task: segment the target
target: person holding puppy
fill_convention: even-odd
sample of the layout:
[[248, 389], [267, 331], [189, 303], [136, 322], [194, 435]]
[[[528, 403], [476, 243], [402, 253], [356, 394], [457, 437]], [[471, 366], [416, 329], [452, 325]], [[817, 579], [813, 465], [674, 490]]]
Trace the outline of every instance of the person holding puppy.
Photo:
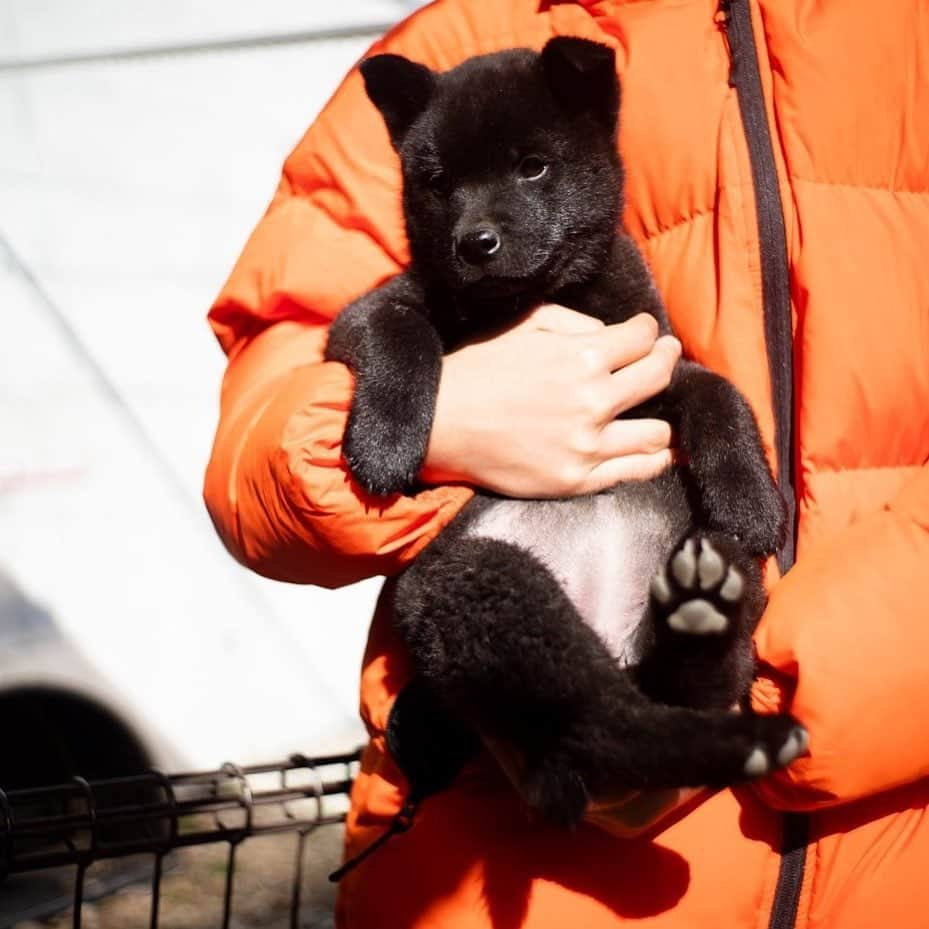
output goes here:
[[[619, 838], [591, 823], [568, 833], [530, 819], [495, 766], [479, 759], [424, 805], [415, 826], [346, 876], [337, 917], [344, 928], [391, 927], [733, 926], [922, 927], [922, 864], [928, 858], [929, 682], [921, 659], [929, 643], [924, 604], [929, 598], [929, 279], [923, 265], [929, 238], [929, 73], [918, 65], [929, 53], [918, 0], [902, 0], [875, 17], [867, 7], [748, 1], [628, 4], [617, 0], [493, 5], [447, 0], [420, 11], [374, 46], [446, 71], [467, 57], [517, 46], [541, 47], [553, 35], [579, 35], [614, 47], [623, 89], [619, 138], [627, 176], [624, 224], [647, 258], [686, 354], [730, 378], [751, 401], [783, 490], [796, 502], [791, 539], [771, 573], [771, 600], [756, 637], [759, 660], [753, 703], [760, 712], [790, 712], [809, 730], [809, 754], [756, 785], [715, 792], [635, 838]], [[399, 168], [383, 127], [354, 70], [288, 160], [276, 196], [210, 314], [230, 361], [204, 497], [231, 552], [255, 571], [284, 580], [337, 586], [375, 574], [394, 575], [426, 546], [470, 498], [469, 483], [523, 498], [580, 494], [654, 474], [671, 463], [671, 431], [659, 421], [626, 421], [621, 431], [597, 414], [606, 401], [630, 407], [665, 387], [681, 348], [643, 316], [609, 328], [566, 307], [544, 306], [493, 339], [466, 346], [445, 358], [421, 492], [380, 501], [365, 497], [349, 479], [339, 450], [353, 384], [343, 366], [322, 361], [327, 323], [350, 301], [400, 270], [406, 259], [399, 202]], [[354, 855], [382, 833], [402, 803], [406, 785], [386, 746], [388, 712], [411, 670], [381, 609], [373, 620], [362, 676], [362, 713], [371, 734], [347, 827], [347, 854]]]

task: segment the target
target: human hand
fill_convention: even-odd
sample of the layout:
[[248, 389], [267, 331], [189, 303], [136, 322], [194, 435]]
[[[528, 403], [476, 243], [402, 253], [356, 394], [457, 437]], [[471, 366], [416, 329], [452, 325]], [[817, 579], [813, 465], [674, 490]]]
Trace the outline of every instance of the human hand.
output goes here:
[[463, 480], [510, 497], [537, 498], [572, 496], [598, 492], [622, 481], [650, 479], [667, 468], [672, 461], [670, 425], [658, 419], [615, 419], [619, 415], [666, 389], [680, 354], [680, 343], [672, 336], [659, 337], [655, 318], [643, 313], [623, 323], [607, 326], [598, 320], [555, 304], [540, 306], [514, 326], [493, 337], [466, 345], [444, 358], [433, 427], [421, 478], [428, 482]]

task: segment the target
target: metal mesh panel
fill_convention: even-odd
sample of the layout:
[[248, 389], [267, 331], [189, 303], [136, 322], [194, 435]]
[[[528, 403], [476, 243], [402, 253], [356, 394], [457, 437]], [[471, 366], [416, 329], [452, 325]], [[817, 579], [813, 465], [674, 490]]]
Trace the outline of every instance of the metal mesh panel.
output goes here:
[[297, 929], [300, 910], [305, 839], [319, 826], [344, 822], [348, 795], [358, 767], [360, 751], [345, 754], [310, 758], [297, 754], [282, 762], [242, 767], [229, 763], [214, 771], [168, 774], [155, 770], [139, 775], [89, 782], [77, 776], [66, 784], [0, 793], [0, 885], [10, 875], [69, 866], [74, 869], [73, 898], [73, 928], [81, 929], [87, 870], [97, 862], [143, 855], [152, 857], [149, 927], [158, 928], [166, 856], [180, 848], [224, 842], [227, 850], [220, 926], [229, 929], [234, 907], [237, 852], [242, 843], [253, 837], [288, 833], [296, 836], [290, 903], [290, 927]]

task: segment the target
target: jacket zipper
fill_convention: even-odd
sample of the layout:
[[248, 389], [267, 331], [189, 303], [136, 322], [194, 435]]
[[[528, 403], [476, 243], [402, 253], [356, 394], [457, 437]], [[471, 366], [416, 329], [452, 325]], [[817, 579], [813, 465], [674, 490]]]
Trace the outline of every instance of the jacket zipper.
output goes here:
[[[722, 0], [721, 5], [731, 58], [730, 85], [735, 87], [750, 159], [760, 248], [765, 335], [775, 421], [775, 439], [779, 484], [788, 506], [788, 538], [777, 559], [782, 575], [795, 561], [796, 521], [794, 450], [792, 327], [785, 223], [761, 79], [749, 0]], [[805, 869], [810, 829], [809, 816], [791, 813], [784, 815], [780, 867], [768, 929], [794, 929], [796, 922]]]
[[750, 158], [760, 247], [765, 333], [775, 420], [775, 439], [779, 483], [787, 502], [789, 514], [787, 541], [778, 556], [778, 563], [783, 575], [795, 560], [796, 516], [793, 450], [793, 378], [791, 313], [785, 223], [757, 57], [749, 0], [724, 0], [722, 7], [731, 56], [730, 85], [736, 87], [740, 111]]

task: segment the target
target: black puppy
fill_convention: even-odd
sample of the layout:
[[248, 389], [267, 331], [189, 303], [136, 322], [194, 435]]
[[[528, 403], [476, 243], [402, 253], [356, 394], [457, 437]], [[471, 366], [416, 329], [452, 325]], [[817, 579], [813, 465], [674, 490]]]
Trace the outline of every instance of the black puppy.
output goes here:
[[[593, 796], [620, 788], [729, 784], [789, 763], [805, 748], [805, 732], [788, 716], [760, 717], [730, 710], [746, 696], [753, 672], [752, 633], [764, 603], [757, 558], [774, 552], [783, 541], [785, 509], [763, 454], [754, 416], [732, 384], [691, 362], [681, 361], [667, 391], [626, 415], [664, 418], [672, 424], [686, 463], [649, 482], [622, 484], [603, 494], [553, 501], [508, 500], [480, 493], [397, 581], [395, 618], [420, 674], [443, 705], [489, 740], [515, 748], [525, 800], [555, 822], [573, 824]], [[332, 326], [326, 357], [347, 363], [357, 382], [343, 445], [350, 471], [367, 492], [385, 496], [414, 486], [429, 439], [443, 353], [470, 338], [514, 320], [541, 302], [556, 302], [614, 324], [647, 310], [668, 333], [668, 319], [644, 261], [620, 224], [624, 181], [616, 144], [619, 97], [613, 50], [585, 39], [552, 39], [541, 53], [520, 49], [474, 58], [442, 75], [393, 54], [373, 57], [361, 65], [368, 93], [384, 118], [403, 167], [405, 214], [412, 261], [409, 269], [346, 308]]]

